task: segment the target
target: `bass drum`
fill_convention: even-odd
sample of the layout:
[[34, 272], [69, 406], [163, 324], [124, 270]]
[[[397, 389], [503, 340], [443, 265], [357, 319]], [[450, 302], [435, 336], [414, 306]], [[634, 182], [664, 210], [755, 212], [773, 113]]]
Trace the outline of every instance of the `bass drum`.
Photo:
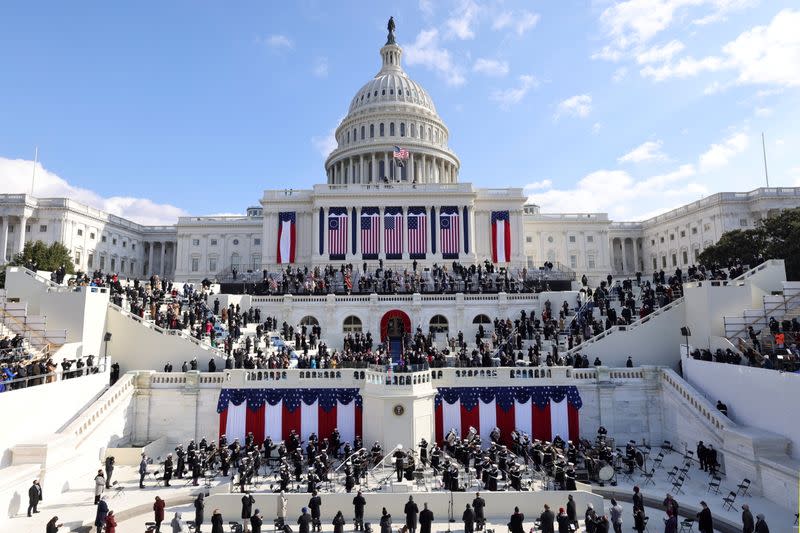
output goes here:
[[614, 475], [614, 470], [612, 466], [606, 465], [600, 469], [598, 476], [601, 481], [608, 481], [612, 479]]

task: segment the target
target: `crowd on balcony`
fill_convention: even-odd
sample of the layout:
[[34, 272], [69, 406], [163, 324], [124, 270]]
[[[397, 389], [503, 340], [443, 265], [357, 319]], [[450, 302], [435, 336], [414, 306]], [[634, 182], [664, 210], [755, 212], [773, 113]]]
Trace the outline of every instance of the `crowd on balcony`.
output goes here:
[[55, 363], [52, 358], [46, 355], [32, 353], [24, 347], [22, 337], [18, 336], [0, 338], [0, 393], [48, 383], [52, 383], [58, 380], [75, 378], [99, 372], [98, 362], [93, 355], [71, 359], [63, 358], [59, 364]]

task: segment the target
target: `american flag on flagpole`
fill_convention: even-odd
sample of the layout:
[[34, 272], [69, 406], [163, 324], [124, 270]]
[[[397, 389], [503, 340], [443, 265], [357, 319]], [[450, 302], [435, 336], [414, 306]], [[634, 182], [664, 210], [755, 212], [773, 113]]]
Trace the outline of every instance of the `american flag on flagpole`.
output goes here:
[[401, 207], [386, 207], [384, 215], [384, 246], [387, 259], [401, 259], [403, 251], [403, 213]]
[[361, 219], [360, 223], [361, 235], [361, 249], [364, 259], [377, 259], [380, 249], [380, 215], [378, 207], [364, 207], [361, 211]]
[[348, 216], [346, 208], [330, 208], [328, 218], [328, 244], [329, 254], [331, 259], [344, 259], [347, 253], [348, 225]]
[[394, 146], [393, 158], [396, 160], [398, 165], [402, 166], [409, 157], [409, 151], [406, 149], [398, 146]]
[[440, 244], [443, 258], [448, 259], [454, 259], [458, 258], [460, 248], [459, 217], [458, 208], [451, 206], [442, 206], [440, 213]]
[[427, 223], [426, 225], [427, 215], [424, 207], [410, 207], [408, 213], [408, 246], [411, 259], [424, 259], [427, 249]]

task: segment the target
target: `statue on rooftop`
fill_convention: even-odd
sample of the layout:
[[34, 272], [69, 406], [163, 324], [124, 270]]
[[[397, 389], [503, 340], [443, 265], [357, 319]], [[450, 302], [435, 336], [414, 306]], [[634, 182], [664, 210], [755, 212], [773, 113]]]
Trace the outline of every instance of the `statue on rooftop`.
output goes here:
[[387, 25], [388, 32], [387, 41], [387, 45], [391, 44], [395, 44], [395, 39], [394, 32], [396, 26], [393, 17], [391, 15]]

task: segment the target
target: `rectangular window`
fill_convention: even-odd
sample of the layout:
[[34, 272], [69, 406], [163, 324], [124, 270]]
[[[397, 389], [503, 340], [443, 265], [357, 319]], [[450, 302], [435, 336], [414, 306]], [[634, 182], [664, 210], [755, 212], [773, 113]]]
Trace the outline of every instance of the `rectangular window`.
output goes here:
[[654, 247], [655, 243], [655, 239], [651, 239], [651, 245], [653, 245]]
[[105, 267], [105, 256], [101, 256], [100, 259], [100, 268], [102, 271]]
[[[210, 239], [210, 246], [217, 246], [217, 239]], [[199, 245], [199, 242], [198, 243]]]
[[192, 239], [192, 245], [195, 246], [199, 246], [200, 244], [200, 240], [198, 239]]
[[534, 268], [535, 260], [536, 259], [532, 256], [526, 256], [527, 264], [527, 266], [530, 270], [530, 268]]
[[111, 259], [111, 263], [110, 267], [112, 271], [116, 270], [116, 259], [112, 257]]
[[696, 263], [698, 260], [700, 251], [699, 248], [695, 248], [693, 252], [694, 260]]
[[254, 245], [256, 246], [260, 246], [261, 244], [261, 239], [259, 238], [254, 238]]
[[122, 243], [122, 247], [125, 248], [127, 247], [127, 241], [123, 241]]
[[683, 264], [688, 264], [688, 253], [687, 251], [683, 251], [682, 254]]
[[75, 254], [75, 259], [74, 261], [76, 265], [80, 265], [81, 255], [80, 251], [76, 251]]
[[693, 235], [697, 234], [698, 230], [697, 227], [692, 227], [691, 230]]
[[120, 269], [123, 273], [125, 270], [125, 260], [122, 260], [121, 263], [121, 267]]
[[708, 223], [704, 224], [704, 231], [709, 231], [711, 227], [710, 224], [706, 224]]
[[29, 233], [31, 232], [31, 227], [30, 225], [26, 225], [26, 232]]
[[594, 242], [594, 236], [590, 236], [592, 235], [588, 236], [587, 237], [587, 242], [591, 243]]
[[662, 237], [664, 236], [660, 237], [660, 243], [664, 243], [664, 237]]
[[129, 269], [130, 270], [130, 274], [134, 274], [135, 270], [135, 262], [133, 261], [131, 261]]
[[596, 263], [595, 256], [591, 254], [587, 256], [587, 268], [591, 270], [595, 269], [596, 267]]
[[106, 235], [102, 235], [101, 238], [101, 242], [105, 243], [106, 241], [107, 243], [107, 237]]
[[662, 256], [662, 268], [666, 268], [667, 264], [667, 260], [666, 256]]
[[653, 269], [656, 270], [657, 268], [657, 261], [656, 257], [653, 257], [652, 259]]
[[96, 233], [92, 232], [90, 234], [90, 239], [93, 240], [95, 239], [95, 234]]
[[134, 252], [136, 249], [136, 244], [134, 243], [131, 244], [131, 248]]
[[575, 269], [577, 269], [577, 256], [575, 255], [570, 255], [570, 268]]
[[675, 237], [674, 234], [670, 234], [670, 240], [673, 241]]
[[209, 271], [213, 273], [216, 273], [217, 269], [217, 259], [215, 258], [210, 258], [209, 261]]
[[112, 238], [112, 245], [117, 245], [117, 238], [113, 237], [115, 238]]
[[748, 221], [745, 217], [745, 219], [740, 219], [740, 226], [743, 227], [747, 227], [748, 225]]
[[80, 236], [84, 235], [83, 234], [83, 230], [82, 229], [78, 229], [77, 231], [77, 235]]
[[526, 243], [532, 243], [532, 237], [530, 236], [526, 236]]
[[675, 254], [671, 254], [672, 266], [675, 267], [677, 266], [677, 255]]
[[14, 229], [15, 229], [14, 225], [9, 225], [8, 228], [8, 232], [10, 233], [14, 233]]
[[569, 242], [571, 243], [575, 243], [576, 241], [576, 237], [574, 235], [570, 235], [569, 238]]
[[686, 234], [685, 230], [682, 230], [680, 233], [680, 237], [683, 238], [687, 235]]
[[39, 232], [42, 233], [46, 233], [47, 231], [47, 225], [40, 225], [39, 228]]
[[87, 267], [89, 268], [93, 268], [93, 261], [94, 255], [93, 253], [89, 253], [87, 259]]
[[198, 272], [199, 270], [199, 258], [192, 258], [191, 265], [191, 271], [194, 272]]

